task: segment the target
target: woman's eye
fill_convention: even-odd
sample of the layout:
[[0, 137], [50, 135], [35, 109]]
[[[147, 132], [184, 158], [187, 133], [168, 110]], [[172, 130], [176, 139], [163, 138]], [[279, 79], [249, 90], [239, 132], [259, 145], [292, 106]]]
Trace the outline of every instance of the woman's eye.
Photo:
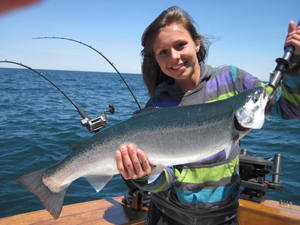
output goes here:
[[178, 49], [179, 47], [180, 49], [184, 47], [186, 44], [184, 43], [179, 43], [178, 45]]
[[163, 50], [159, 52], [159, 55], [163, 55], [166, 54], [166, 50]]

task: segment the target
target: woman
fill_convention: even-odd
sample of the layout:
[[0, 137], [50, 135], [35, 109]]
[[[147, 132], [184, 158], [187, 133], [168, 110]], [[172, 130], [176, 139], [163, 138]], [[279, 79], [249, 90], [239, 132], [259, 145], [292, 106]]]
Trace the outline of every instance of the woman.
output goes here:
[[[244, 91], [259, 86], [265, 86], [262, 82], [248, 73], [234, 66], [228, 66], [216, 69], [204, 64], [207, 51], [204, 36], [198, 34], [189, 15], [177, 7], [171, 7], [156, 18], [145, 31], [142, 38], [142, 44], [144, 48], [142, 52], [143, 60], [142, 68], [143, 78], [149, 93], [150, 99], [145, 107], [158, 107], [181, 106], [205, 103], [225, 99]], [[147, 176], [151, 171], [153, 166], [149, 164], [146, 154], [140, 149], [135, 149], [135, 145], [121, 145], [116, 154], [116, 159], [118, 170], [125, 179], [134, 179], [134, 183], [141, 188], [152, 192], [152, 198], [145, 224], [238, 224], [237, 216], [238, 208], [239, 189], [238, 162], [240, 149], [239, 142], [226, 160], [224, 151], [223, 151], [198, 163], [169, 167], [150, 185], [147, 181]], [[294, 119], [300, 117], [300, 75], [300, 27], [295, 28], [295, 24], [290, 22], [288, 35], [285, 45], [295, 45], [295, 54], [293, 58], [293, 68], [289, 70], [282, 87], [282, 94], [276, 101], [269, 104], [271, 114], [287, 119]]]

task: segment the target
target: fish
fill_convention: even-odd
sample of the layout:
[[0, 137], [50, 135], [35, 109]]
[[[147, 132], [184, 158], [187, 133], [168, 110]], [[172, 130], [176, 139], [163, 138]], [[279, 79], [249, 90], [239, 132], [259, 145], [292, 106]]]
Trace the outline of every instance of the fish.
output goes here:
[[121, 144], [133, 143], [137, 148], [141, 148], [146, 154], [150, 164], [155, 166], [150, 174], [148, 183], [154, 182], [161, 173], [165, 167], [193, 163], [211, 156], [225, 149], [227, 158], [238, 141], [253, 129], [260, 129], [264, 122], [264, 111], [269, 97], [261, 86], [246, 91], [227, 99], [210, 103], [186, 106], [159, 108], [147, 108], [138, 112], [129, 119], [105, 129], [91, 137], [70, 147], [72, 151], [66, 157], [56, 164], [49, 167], [22, 175], [15, 180], [30, 192], [37, 196], [41, 203], [50, 213], [54, 219], [58, 218], [62, 210], [64, 197], [67, 189], [72, 182], [83, 176], [98, 193], [114, 175], [118, 174], [115, 158], [115, 152]]

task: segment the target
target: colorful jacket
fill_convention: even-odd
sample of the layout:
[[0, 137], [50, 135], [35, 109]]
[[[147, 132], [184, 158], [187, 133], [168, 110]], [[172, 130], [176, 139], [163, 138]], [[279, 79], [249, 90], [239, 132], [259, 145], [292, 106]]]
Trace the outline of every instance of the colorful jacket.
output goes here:
[[[152, 198], [156, 206], [163, 212], [174, 219], [185, 224], [197, 224], [198, 220], [205, 224], [216, 224], [227, 220], [236, 215], [238, 210], [239, 186], [239, 151], [240, 153], [239, 142], [226, 160], [225, 151], [223, 151], [198, 163], [175, 166], [166, 168], [157, 180], [148, 186], [146, 177], [133, 181], [136, 185], [144, 189], [152, 192]], [[207, 103], [226, 99], [254, 87], [260, 86], [264, 86], [265, 84], [250, 74], [234, 66], [228, 66], [215, 69], [208, 65], [201, 63], [201, 76], [197, 88], [187, 93], [182, 93], [173, 88], [170, 80], [159, 85], [154, 96], [147, 102], [146, 107], [160, 107], [181, 106]], [[282, 88], [282, 92], [278, 94], [276, 101], [268, 104], [272, 104], [270, 114], [286, 119], [292, 119], [300, 117], [300, 76], [295, 76], [300, 74], [300, 67], [292, 71], [292, 76], [285, 76]]]

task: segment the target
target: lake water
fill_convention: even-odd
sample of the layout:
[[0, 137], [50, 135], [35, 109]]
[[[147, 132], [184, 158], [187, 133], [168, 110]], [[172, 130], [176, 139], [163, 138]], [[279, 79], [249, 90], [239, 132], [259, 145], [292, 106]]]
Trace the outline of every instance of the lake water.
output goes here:
[[[69, 146], [93, 135], [88, 132], [80, 123], [81, 117], [71, 103], [49, 83], [34, 72], [24, 69], [12, 69], [0, 68], [0, 150], [0, 217], [4, 217], [36, 210], [43, 209], [38, 199], [14, 181], [20, 175], [47, 167], [63, 159], [69, 152]], [[114, 115], [108, 114], [108, 127], [131, 117], [133, 112], [139, 109], [130, 93], [118, 74], [114, 73], [86, 72], [46, 70], [39, 70], [57, 85], [82, 109], [92, 118], [103, 114], [104, 110], [108, 108], [108, 104], [113, 104], [116, 111]], [[284, 185], [284, 191], [268, 191], [267, 199], [291, 201], [295, 204], [300, 205], [299, 185], [300, 157], [300, 120], [285, 121], [272, 117], [267, 117], [263, 129], [252, 131], [242, 140], [242, 148], [246, 148], [253, 154], [260, 157], [271, 158], [276, 153], [283, 153], [281, 181]], [[116, 175], [99, 194], [82, 178], [73, 182], [68, 189], [64, 204], [69, 204], [128, 194], [128, 190], [120, 175]], [[135, 74], [123, 74], [142, 106], [144, 106], [148, 98], [141, 75]]]

